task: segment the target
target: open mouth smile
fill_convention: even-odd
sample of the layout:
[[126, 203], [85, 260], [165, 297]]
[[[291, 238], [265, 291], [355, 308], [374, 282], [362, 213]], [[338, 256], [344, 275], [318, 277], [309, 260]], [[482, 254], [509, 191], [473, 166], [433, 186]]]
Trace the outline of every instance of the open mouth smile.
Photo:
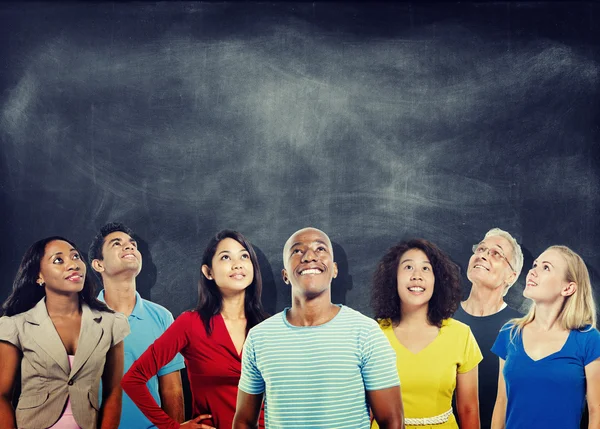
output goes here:
[[307, 268], [309, 269], [304, 269], [300, 271], [300, 275], [302, 276], [307, 275], [317, 275], [323, 273], [323, 270], [322, 270], [318, 268]]

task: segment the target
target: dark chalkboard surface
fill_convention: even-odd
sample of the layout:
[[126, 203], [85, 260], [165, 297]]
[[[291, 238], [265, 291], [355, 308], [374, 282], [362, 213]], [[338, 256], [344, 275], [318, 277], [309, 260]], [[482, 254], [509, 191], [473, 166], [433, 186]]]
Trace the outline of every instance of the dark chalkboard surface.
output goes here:
[[[134, 228], [142, 241], [145, 267], [138, 284], [142, 295], [168, 307], [176, 315], [195, 304], [200, 256], [209, 236], [224, 226], [242, 231], [258, 247], [267, 281], [264, 301], [272, 313], [289, 303], [289, 290], [280, 280], [282, 246], [290, 233], [310, 224], [330, 233], [343, 277], [334, 285], [333, 298], [369, 315], [369, 283], [375, 264], [387, 248], [402, 238], [417, 236], [435, 241], [465, 268], [472, 244], [494, 225], [512, 232], [524, 246], [526, 268], [547, 245], [566, 244], [584, 256], [595, 281], [600, 267], [598, 215], [600, 208], [598, 141], [600, 78], [600, 8], [597, 3], [447, 4], [430, 5], [355, 3], [188, 3], [124, 3], [20, 3], [0, 5], [0, 127], [1, 149], [0, 196], [2, 205], [0, 299], [7, 297], [22, 254], [34, 240], [57, 233], [72, 238], [85, 250], [100, 225], [118, 219]], [[521, 307], [524, 274], [506, 298], [512, 306]]]

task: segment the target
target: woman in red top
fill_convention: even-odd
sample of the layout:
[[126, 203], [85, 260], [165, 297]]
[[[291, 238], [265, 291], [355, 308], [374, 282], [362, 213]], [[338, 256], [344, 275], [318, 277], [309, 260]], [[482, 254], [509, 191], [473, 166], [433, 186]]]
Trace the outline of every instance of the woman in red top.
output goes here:
[[[203, 255], [197, 308], [193, 311], [186, 311], [149, 347], [131, 367], [122, 380], [123, 389], [152, 423], [159, 429], [200, 428], [231, 428], [235, 411], [239, 378], [241, 374], [241, 359], [242, 349], [248, 330], [266, 318], [261, 303], [262, 280], [256, 255], [250, 243], [238, 231], [222, 230], [211, 239]], [[184, 356], [191, 388], [194, 419], [182, 424], [171, 419], [158, 405], [146, 387], [146, 382], [157, 373], [160, 368], [172, 360], [179, 351]]]

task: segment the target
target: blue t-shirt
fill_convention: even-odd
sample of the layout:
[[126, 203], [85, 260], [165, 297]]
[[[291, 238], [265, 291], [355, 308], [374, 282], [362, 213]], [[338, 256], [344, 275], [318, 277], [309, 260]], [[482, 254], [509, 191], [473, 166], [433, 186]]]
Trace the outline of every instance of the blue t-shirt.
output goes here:
[[292, 326], [286, 319], [288, 308], [251, 329], [245, 342], [242, 360], [242, 373], [238, 388], [249, 394], [260, 394], [264, 392], [265, 425], [267, 429], [284, 428], [370, 428], [370, 422], [365, 390], [378, 390], [399, 385], [395, 353], [376, 322], [348, 307], [343, 306], [333, 319], [322, 325], [307, 327]]
[[503, 373], [505, 381], [507, 397], [506, 420], [506, 429], [532, 429], [541, 428], [579, 429], [585, 400], [586, 389], [585, 366], [600, 357], [600, 333], [597, 329], [572, 330], [561, 350], [536, 361], [532, 360], [525, 352], [521, 335], [515, 336], [511, 343], [511, 324], [506, 324], [500, 332], [492, 348], [492, 352], [505, 361]]
[[[146, 350], [174, 321], [171, 312], [162, 306], [144, 299], [136, 291], [136, 304], [128, 320], [132, 333], [124, 339], [124, 372], [128, 371], [131, 366]], [[144, 415], [124, 391], [122, 397], [122, 411], [119, 429], [152, 429], [157, 428]], [[150, 379], [147, 384], [148, 389], [159, 405], [160, 401], [158, 377], [177, 371], [185, 367], [184, 358], [178, 353], [173, 360], [159, 370], [158, 374]], [[99, 301], [105, 302], [103, 289], [98, 296]]]

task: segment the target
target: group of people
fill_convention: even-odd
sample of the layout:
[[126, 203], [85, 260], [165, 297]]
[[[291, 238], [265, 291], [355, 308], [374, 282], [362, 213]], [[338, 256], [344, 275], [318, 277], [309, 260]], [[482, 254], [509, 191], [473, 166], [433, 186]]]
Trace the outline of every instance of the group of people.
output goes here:
[[[331, 241], [323, 231], [307, 227], [292, 234], [283, 247], [283, 281], [291, 287], [292, 306], [269, 318], [261, 306], [262, 278], [255, 250], [241, 233], [226, 229], [211, 237], [201, 260], [197, 307], [175, 318], [166, 308], [142, 298], [136, 290], [136, 280], [143, 262], [131, 229], [113, 222], [103, 227], [90, 244], [88, 260], [104, 287], [97, 296], [95, 281], [74, 242], [57, 236], [35, 242], [25, 253], [0, 319], [0, 429], [60, 429], [295, 428], [526, 429], [545, 428], [578, 429], [586, 402], [589, 413], [588, 429], [600, 429], [600, 334], [596, 328], [596, 310], [588, 271], [581, 257], [565, 246], [551, 246], [536, 258], [526, 277], [524, 296], [533, 302], [526, 316], [508, 307], [503, 298], [522, 272], [523, 256], [520, 246], [508, 232], [494, 227], [473, 249], [466, 273], [472, 285], [468, 298], [462, 303], [459, 267], [436, 245], [424, 239], [405, 240], [390, 248], [376, 266], [371, 287], [375, 321], [346, 306], [331, 302], [331, 283], [338, 273]], [[183, 391], [180, 372], [185, 366], [190, 386], [193, 418], [185, 423]]]

